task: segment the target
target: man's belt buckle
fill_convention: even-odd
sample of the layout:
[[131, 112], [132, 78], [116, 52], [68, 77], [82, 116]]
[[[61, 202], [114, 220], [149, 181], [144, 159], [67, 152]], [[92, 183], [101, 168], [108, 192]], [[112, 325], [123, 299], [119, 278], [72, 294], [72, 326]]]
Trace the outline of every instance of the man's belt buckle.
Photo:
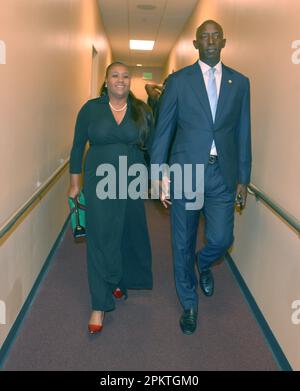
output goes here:
[[208, 163], [210, 164], [214, 164], [217, 160], [217, 156], [215, 155], [210, 155], [209, 158]]

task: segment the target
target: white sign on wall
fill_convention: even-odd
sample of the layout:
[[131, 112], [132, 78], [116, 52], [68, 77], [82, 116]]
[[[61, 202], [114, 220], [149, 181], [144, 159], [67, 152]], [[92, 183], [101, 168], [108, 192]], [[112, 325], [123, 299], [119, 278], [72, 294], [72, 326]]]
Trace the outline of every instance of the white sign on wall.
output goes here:
[[297, 65], [300, 64], [300, 40], [294, 40], [292, 43], [292, 49], [296, 49], [292, 54], [292, 55], [291, 59], [293, 64]]
[[4, 42], [0, 40], [0, 64], [6, 64], [6, 46]]

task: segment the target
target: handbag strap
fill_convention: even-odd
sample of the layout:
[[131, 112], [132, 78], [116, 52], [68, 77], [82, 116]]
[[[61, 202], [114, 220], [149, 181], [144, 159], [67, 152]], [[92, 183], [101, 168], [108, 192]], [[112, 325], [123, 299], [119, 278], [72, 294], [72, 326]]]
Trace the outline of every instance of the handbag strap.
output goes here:
[[75, 201], [78, 208], [78, 209], [85, 210], [86, 210], [86, 209], [85, 205], [81, 204], [79, 200], [79, 196], [78, 194], [75, 198], [77, 199]]
[[80, 201], [77, 201], [77, 205], [78, 209], [85, 210], [86, 210], [86, 206], [80, 203], [78, 202]]

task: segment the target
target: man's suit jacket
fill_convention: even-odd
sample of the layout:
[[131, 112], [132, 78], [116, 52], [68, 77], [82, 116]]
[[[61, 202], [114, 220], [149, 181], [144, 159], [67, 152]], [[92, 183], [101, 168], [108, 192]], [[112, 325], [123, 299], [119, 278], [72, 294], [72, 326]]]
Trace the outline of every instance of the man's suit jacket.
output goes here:
[[221, 172], [230, 191], [235, 191], [237, 183], [248, 184], [250, 180], [251, 162], [250, 104], [250, 90], [249, 79], [240, 73], [222, 64], [222, 77], [215, 120], [213, 121], [203, 76], [198, 62], [192, 65], [184, 68], [170, 75], [163, 95], [161, 99], [157, 124], [151, 150], [151, 163], [156, 164], [168, 163], [191, 164], [207, 164], [213, 140], [215, 140]]

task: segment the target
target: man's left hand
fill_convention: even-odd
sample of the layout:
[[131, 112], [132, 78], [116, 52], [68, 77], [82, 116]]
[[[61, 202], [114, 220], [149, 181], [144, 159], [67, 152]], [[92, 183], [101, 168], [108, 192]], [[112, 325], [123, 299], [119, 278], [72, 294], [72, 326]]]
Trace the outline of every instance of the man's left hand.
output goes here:
[[246, 205], [247, 195], [247, 185], [242, 184], [238, 184], [237, 188], [236, 199], [236, 200], [240, 201], [241, 209], [244, 209]]

